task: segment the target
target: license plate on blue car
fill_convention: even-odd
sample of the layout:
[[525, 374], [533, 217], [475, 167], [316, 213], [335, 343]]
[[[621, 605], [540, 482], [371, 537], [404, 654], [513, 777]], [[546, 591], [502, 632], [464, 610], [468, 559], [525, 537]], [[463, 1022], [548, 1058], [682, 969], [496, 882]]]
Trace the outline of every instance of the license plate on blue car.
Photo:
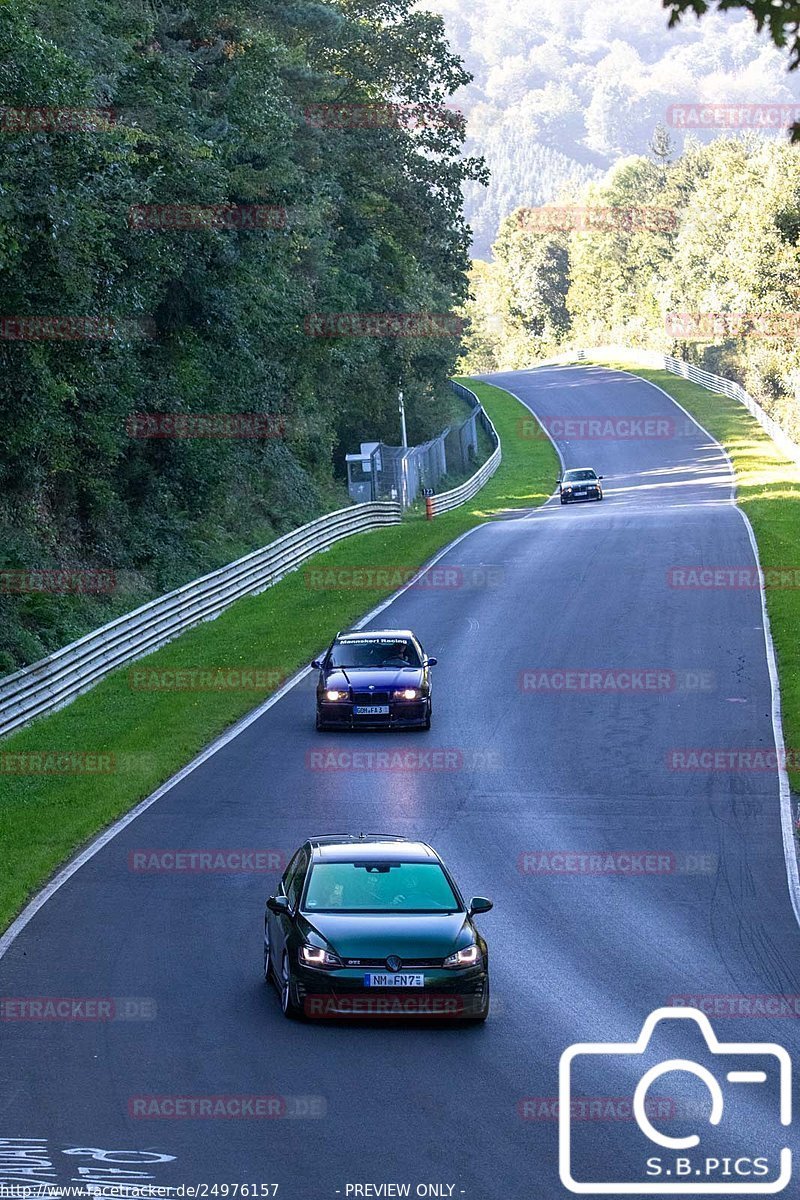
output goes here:
[[374, 706], [354, 706], [353, 711], [354, 715], [388, 715], [390, 710], [388, 705], [376, 705]]

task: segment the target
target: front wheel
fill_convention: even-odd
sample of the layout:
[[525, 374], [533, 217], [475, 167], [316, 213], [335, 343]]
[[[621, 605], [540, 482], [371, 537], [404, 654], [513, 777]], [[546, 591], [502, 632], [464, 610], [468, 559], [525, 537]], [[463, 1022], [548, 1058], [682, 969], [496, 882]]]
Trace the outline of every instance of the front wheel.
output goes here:
[[560, 502], [562, 505], [566, 505], [567, 504], [567, 500], [563, 497], [560, 498]]
[[426, 730], [430, 730], [432, 721], [432, 702], [429, 701], [425, 720], [423, 728]]

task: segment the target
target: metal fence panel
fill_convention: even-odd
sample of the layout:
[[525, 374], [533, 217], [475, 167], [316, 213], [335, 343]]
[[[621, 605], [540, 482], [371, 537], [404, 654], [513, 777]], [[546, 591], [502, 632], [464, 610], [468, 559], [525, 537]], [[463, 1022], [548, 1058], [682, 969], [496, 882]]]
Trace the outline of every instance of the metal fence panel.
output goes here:
[[0, 680], [0, 736], [5, 736], [39, 716], [51, 713], [77, 697], [113, 671], [150, 653], [201, 622], [213, 619], [240, 598], [263, 592], [314, 554], [355, 533], [401, 522], [401, 508], [398, 502], [382, 501], [349, 507], [320, 517], [238, 560], [185, 585], [122, 616], [34, 664]]

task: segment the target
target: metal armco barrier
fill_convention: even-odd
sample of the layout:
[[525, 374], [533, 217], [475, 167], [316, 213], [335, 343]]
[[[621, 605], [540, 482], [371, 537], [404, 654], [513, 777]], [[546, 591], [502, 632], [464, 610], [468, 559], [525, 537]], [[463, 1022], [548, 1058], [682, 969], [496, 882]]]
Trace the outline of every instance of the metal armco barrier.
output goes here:
[[471, 478], [464, 483], [446, 492], [426, 498], [426, 514], [429, 519], [460, 506], [474, 497], [497, 470], [502, 460], [502, 450], [499, 437], [493, 424], [481, 406], [477, 396], [469, 389], [458, 383], [451, 382], [451, 386], [455, 392], [477, 407], [479, 418], [484, 428], [489, 434], [495, 448], [487, 460]]
[[396, 501], [380, 501], [353, 506], [325, 515], [273, 541], [265, 547], [150, 602], [118, 618], [38, 662], [0, 680], [0, 738], [40, 716], [54, 712], [84, 692], [113, 671], [152, 652], [200, 622], [213, 619], [241, 597], [257, 594], [271, 586], [314, 554], [351, 535], [401, 522], [401, 507]]

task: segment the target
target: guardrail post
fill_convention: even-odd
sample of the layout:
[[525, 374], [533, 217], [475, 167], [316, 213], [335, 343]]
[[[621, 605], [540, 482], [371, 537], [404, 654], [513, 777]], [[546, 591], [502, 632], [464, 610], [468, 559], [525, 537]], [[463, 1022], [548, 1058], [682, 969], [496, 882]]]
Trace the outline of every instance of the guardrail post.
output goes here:
[[426, 518], [431, 521], [435, 515], [434, 502], [433, 497], [429, 496], [425, 498], [426, 510]]

